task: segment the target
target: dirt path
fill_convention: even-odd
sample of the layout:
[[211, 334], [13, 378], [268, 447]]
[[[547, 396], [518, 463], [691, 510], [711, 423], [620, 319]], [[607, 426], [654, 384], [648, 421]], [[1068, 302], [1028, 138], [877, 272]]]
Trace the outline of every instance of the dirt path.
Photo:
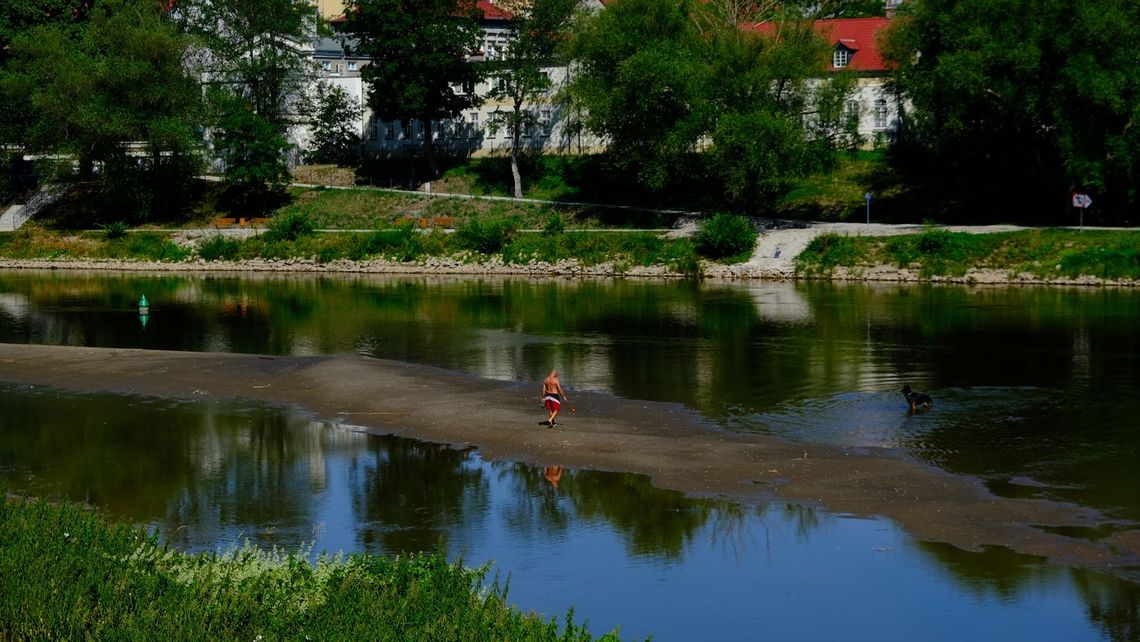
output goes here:
[[[430, 367], [354, 356], [288, 357], [0, 344], [0, 381], [88, 392], [118, 393], [177, 399], [251, 399], [305, 409], [322, 419], [343, 421], [373, 432], [478, 448], [484, 458], [643, 474], [659, 486], [698, 496], [725, 496], [749, 503], [778, 499], [815, 503], [836, 513], [884, 516], [896, 521], [918, 539], [945, 542], [970, 551], [996, 545], [1078, 566], [1108, 570], [1140, 565], [1140, 530], [1135, 526], [1095, 542], [1052, 534], [1042, 527], [1096, 527], [1104, 518], [1082, 507], [1036, 499], [1011, 499], [994, 496], [979, 481], [950, 474], [893, 452], [798, 445], [770, 437], [725, 432], [679, 405], [616, 398], [598, 393], [576, 393], [577, 414], [567, 414], [555, 430], [537, 425], [545, 414], [537, 404], [539, 382], [518, 383], [487, 380]], [[434, 403], [445, 390], [449, 403]]]

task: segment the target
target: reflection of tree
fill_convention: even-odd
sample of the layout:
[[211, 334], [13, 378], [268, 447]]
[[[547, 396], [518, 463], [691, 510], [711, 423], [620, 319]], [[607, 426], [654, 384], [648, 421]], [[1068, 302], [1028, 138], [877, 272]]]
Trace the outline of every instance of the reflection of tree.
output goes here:
[[442, 545], [445, 549], [456, 527], [483, 518], [490, 505], [489, 485], [480, 466], [469, 464], [469, 451], [460, 451], [442, 445], [395, 438], [374, 437], [369, 440], [368, 459], [353, 460], [349, 473], [349, 483], [353, 490], [352, 503], [358, 525], [357, 539], [365, 550], [372, 552], [401, 553], [433, 550]]
[[915, 542], [916, 549], [938, 564], [954, 582], [978, 599], [988, 599], [992, 596], [1004, 601], [1012, 600], [1023, 594], [1071, 583], [1084, 601], [1088, 620], [1105, 632], [1107, 640], [1137, 640], [1140, 630], [1140, 585], [1092, 571], [1056, 566], [1039, 557], [1017, 553], [1001, 547], [990, 547], [980, 552], [969, 552], [947, 544], [924, 542]]
[[571, 471], [563, 471], [556, 490], [545, 477], [544, 471], [527, 464], [512, 462], [495, 462], [490, 465], [497, 473], [500, 480], [509, 483], [511, 502], [503, 508], [504, 523], [508, 529], [523, 536], [539, 533], [566, 533], [574, 519], [568, 503], [559, 500], [572, 492], [577, 474]]
[[679, 558], [696, 533], [707, 524], [712, 514], [723, 502], [715, 500], [698, 500], [684, 497], [680, 492], [664, 490], [654, 487], [647, 476], [587, 471], [578, 471], [573, 476], [573, 484], [563, 482], [566, 494], [574, 503], [579, 519], [603, 521], [613, 525], [626, 540], [631, 554], [672, 559]]
[[312, 524], [312, 496], [326, 485], [323, 454], [327, 432], [308, 421], [276, 409], [207, 403], [191, 404], [105, 395], [72, 395], [52, 392], [32, 393], [2, 390], [4, 403], [0, 403], [0, 471], [14, 480], [32, 479], [26, 488], [31, 493], [88, 502], [119, 518], [137, 522], [163, 522], [163, 532], [173, 544], [188, 548], [211, 547], [222, 539], [222, 531], [238, 528], [255, 540], [266, 526]]
[[1067, 571], [1061, 567], [1051, 566], [1041, 557], [1019, 553], [1003, 547], [988, 547], [979, 552], [966, 551], [948, 544], [916, 541], [916, 549], [926, 557], [938, 563], [938, 567], [944, 570], [949, 578], [975, 597], [986, 598], [992, 595], [1001, 599], [1010, 599], [1035, 584], [1043, 585], [1054, 584], [1066, 580]]
[[1086, 612], [1089, 620], [1100, 628], [1105, 634], [1107, 639], [1123, 641], [1140, 639], [1140, 585], [1085, 571], [1072, 570], [1072, 578], [1086, 605]]

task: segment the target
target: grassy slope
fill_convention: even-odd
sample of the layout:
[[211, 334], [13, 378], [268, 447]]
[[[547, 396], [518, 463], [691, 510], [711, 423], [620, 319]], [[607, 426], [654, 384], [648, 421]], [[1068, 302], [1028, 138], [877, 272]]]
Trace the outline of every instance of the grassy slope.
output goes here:
[[[304, 552], [287, 554], [246, 548], [225, 554], [184, 555], [165, 547], [138, 529], [110, 523], [77, 506], [9, 498], [0, 501], [0, 639], [64, 639], [371, 640], [418, 641], [450, 640], [587, 641], [593, 638], [567, 614], [563, 626], [508, 604], [505, 589], [482, 587], [486, 571], [449, 563], [440, 554], [394, 557], [359, 555], [308, 562]], [[617, 640], [616, 632], [600, 639]]]

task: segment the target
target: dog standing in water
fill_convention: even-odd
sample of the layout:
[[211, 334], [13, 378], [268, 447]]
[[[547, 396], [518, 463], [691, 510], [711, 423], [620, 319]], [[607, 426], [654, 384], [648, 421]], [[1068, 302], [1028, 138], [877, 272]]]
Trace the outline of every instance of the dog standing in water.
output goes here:
[[919, 407], [923, 410], [927, 410], [931, 409], [933, 405], [933, 401], [931, 396], [927, 394], [914, 392], [907, 383], [901, 390], [906, 399], [911, 412], [916, 411]]

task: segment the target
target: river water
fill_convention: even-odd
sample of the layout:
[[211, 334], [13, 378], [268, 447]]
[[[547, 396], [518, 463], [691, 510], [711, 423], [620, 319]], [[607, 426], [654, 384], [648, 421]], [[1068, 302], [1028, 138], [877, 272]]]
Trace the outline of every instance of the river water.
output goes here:
[[[1140, 292], [1105, 289], [598, 281], [286, 276], [177, 276], [0, 272], [0, 342], [277, 354], [357, 353], [429, 364], [496, 379], [535, 382], [555, 366], [573, 390], [595, 390], [627, 398], [680, 402], [730, 430], [774, 434], [791, 440], [906, 453], [950, 472], [978, 477], [997, 495], [1044, 498], [1092, 507], [1105, 515], [1100, 527], [1065, 533], [1083, 539], [1135, 528], [1140, 516], [1140, 384]], [[553, 616], [572, 605], [596, 635], [620, 625], [623, 638], [694, 639], [1133, 639], [1140, 634], [1140, 573], [1133, 568], [1109, 575], [1059, 567], [1002, 549], [972, 552], [914, 540], [889, 521], [851, 518], [796, 504], [744, 506], [659, 490], [639, 476], [483, 461], [477, 453], [360, 433], [351, 426], [320, 423], [288, 410], [241, 402], [215, 403], [80, 394], [0, 383], [0, 473], [13, 490], [92, 502], [113, 516], [158, 529], [173, 544], [192, 551], [253, 543], [381, 553], [444, 549], [474, 565], [492, 560], [520, 606]], [[905, 383], [934, 396], [935, 410], [910, 416], [897, 390]], [[145, 294], [150, 314], [140, 318], [136, 302]]]

